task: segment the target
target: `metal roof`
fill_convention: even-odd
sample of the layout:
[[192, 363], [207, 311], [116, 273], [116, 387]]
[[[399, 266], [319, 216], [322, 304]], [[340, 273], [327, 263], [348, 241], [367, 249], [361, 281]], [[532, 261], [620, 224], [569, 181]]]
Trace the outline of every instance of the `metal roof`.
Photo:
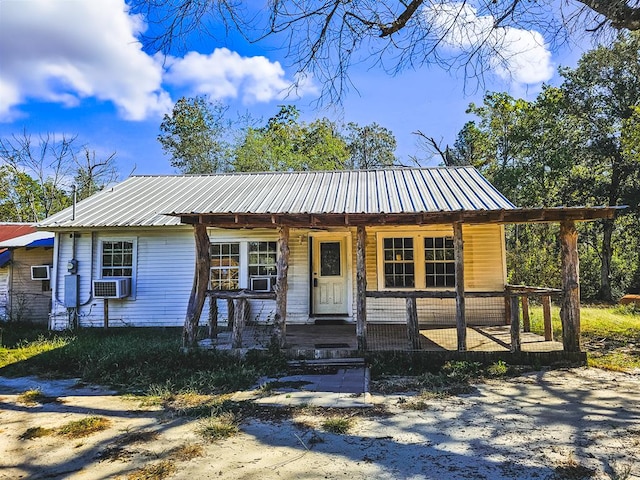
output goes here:
[[45, 231], [37, 231], [9, 239], [0, 241], [0, 248], [10, 248], [27, 247], [31, 248], [36, 247], [53, 247], [54, 241], [54, 233]]
[[36, 231], [35, 225], [31, 223], [13, 222], [0, 222], [0, 241], [4, 241], [9, 239], [18, 237], [27, 234], [31, 233]]
[[436, 167], [432, 168], [402, 168], [381, 170], [215, 174], [211, 175], [134, 176], [77, 204], [74, 219], [70, 208], [51, 216], [39, 224], [39, 228], [153, 226], [180, 225], [179, 214], [393, 214], [510, 209], [516, 208], [473, 167]]

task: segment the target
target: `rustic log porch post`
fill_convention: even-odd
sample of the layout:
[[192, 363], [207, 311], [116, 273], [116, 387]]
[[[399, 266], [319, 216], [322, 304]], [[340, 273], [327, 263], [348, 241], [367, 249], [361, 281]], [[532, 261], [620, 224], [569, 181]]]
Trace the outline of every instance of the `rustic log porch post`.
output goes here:
[[358, 350], [364, 352], [367, 348], [367, 326], [366, 297], [366, 231], [364, 226], [358, 226], [357, 229], [356, 261], [357, 277], [357, 308], [356, 331]]
[[577, 243], [578, 234], [573, 220], [565, 220], [560, 223], [560, 240], [562, 252], [562, 275], [563, 293], [560, 314], [563, 332], [563, 347], [565, 351], [572, 352], [580, 352], [580, 309], [579, 268], [579, 261]]
[[467, 350], [466, 339], [465, 293], [464, 288], [464, 262], [463, 245], [462, 222], [456, 222], [453, 224], [454, 244], [455, 274], [456, 308], [457, 344], [458, 351], [462, 352]]
[[197, 223], [194, 227], [196, 253], [195, 258], [195, 268], [193, 284], [188, 304], [183, 330], [183, 347], [188, 348], [196, 346], [198, 325], [205, 300], [209, 282], [210, 260], [210, 242], [205, 225]]
[[277, 262], [277, 279], [275, 288], [276, 298], [276, 309], [274, 321], [274, 326], [272, 342], [280, 348], [284, 348], [286, 341], [286, 317], [287, 303], [288, 277], [288, 268], [290, 251], [289, 246], [289, 227], [284, 225], [279, 228], [279, 256]]

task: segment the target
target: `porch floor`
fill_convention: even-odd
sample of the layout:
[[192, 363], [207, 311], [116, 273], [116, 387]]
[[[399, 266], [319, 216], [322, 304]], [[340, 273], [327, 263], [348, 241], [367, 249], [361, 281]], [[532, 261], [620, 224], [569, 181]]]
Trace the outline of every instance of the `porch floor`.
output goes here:
[[[354, 324], [347, 325], [286, 325], [286, 348], [291, 351], [340, 351], [345, 353], [357, 350], [357, 342]], [[510, 348], [510, 326], [505, 325], [497, 326], [476, 326], [467, 328], [467, 350], [481, 352], [508, 352]], [[404, 324], [367, 324], [367, 345], [369, 351], [411, 351]], [[457, 351], [457, 328], [421, 328], [421, 351]], [[271, 327], [250, 325], [243, 330], [242, 349], [268, 348], [271, 334]], [[544, 341], [544, 337], [530, 332], [521, 332], [521, 349], [525, 352], [542, 352], [563, 351], [562, 342]], [[212, 345], [222, 349], [230, 347], [230, 332], [221, 332], [215, 341], [202, 341], [203, 347]]]

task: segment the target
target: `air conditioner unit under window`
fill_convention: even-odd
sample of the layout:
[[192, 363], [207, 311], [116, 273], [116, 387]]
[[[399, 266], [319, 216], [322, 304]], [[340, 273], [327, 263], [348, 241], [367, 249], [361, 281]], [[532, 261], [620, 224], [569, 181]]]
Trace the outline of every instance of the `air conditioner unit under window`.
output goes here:
[[31, 280], [50, 280], [50, 265], [38, 265], [36, 266], [31, 266]]
[[93, 296], [96, 298], [124, 298], [130, 296], [131, 284], [131, 278], [117, 278], [112, 278], [96, 280], [93, 280]]
[[267, 292], [271, 291], [271, 277], [250, 277], [250, 288], [252, 291]]

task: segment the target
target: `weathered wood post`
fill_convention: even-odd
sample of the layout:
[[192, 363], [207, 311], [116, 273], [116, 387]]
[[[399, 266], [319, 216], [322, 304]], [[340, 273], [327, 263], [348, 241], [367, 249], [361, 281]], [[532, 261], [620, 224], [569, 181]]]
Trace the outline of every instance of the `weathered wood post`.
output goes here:
[[284, 348], [286, 340], [286, 312], [287, 308], [288, 272], [289, 257], [290, 253], [289, 244], [289, 227], [284, 225], [279, 228], [279, 256], [277, 262], [277, 280], [275, 288], [276, 298], [276, 311], [274, 321], [274, 328], [272, 340], [279, 348]]
[[456, 305], [457, 346], [459, 352], [467, 351], [466, 338], [465, 294], [464, 287], [464, 260], [463, 247], [462, 222], [455, 222], [453, 225], [454, 241], [455, 277]]
[[231, 343], [233, 348], [242, 348], [242, 337], [248, 312], [248, 299], [240, 297], [235, 300], [236, 304], [235, 312], [235, 316], [233, 324]]
[[356, 332], [358, 351], [365, 351], [367, 348], [367, 322], [366, 299], [366, 231], [364, 226], [357, 226], [356, 262], [357, 276], [357, 309]]
[[209, 313], [208, 320], [209, 330], [208, 334], [210, 339], [214, 339], [217, 338], [218, 330], [218, 315], [217, 298], [212, 295], [209, 298]]
[[522, 295], [521, 302], [523, 322], [523, 332], [530, 332], [531, 330], [530, 324], [529, 305], [529, 299], [526, 293]]
[[229, 298], [225, 301], [227, 301], [227, 329], [229, 330], [233, 330], [233, 324], [235, 316], [235, 305], [234, 300], [233, 298]]
[[553, 341], [552, 317], [551, 314], [551, 298], [548, 294], [541, 297], [543, 313], [544, 333], [545, 341]]
[[520, 327], [519, 310], [519, 299], [517, 295], [511, 295], [511, 306], [510, 310], [511, 314], [511, 326], [510, 330], [511, 338], [511, 349], [510, 349], [512, 353], [521, 351]]
[[565, 220], [560, 223], [560, 240], [562, 252], [562, 275], [563, 293], [560, 314], [563, 332], [563, 347], [565, 351], [572, 352], [580, 352], [580, 309], [579, 268], [579, 261], [577, 243], [578, 234], [573, 220]]
[[194, 278], [192, 289], [189, 300], [183, 330], [183, 347], [188, 348], [196, 346], [198, 325], [204, 304], [209, 283], [210, 261], [210, 242], [205, 225], [198, 223], [194, 225], [195, 245], [196, 249]]
[[416, 298], [414, 297], [406, 297], [406, 313], [407, 331], [410, 348], [413, 350], [420, 350], [421, 346], [420, 341], [420, 335], [418, 321]]

